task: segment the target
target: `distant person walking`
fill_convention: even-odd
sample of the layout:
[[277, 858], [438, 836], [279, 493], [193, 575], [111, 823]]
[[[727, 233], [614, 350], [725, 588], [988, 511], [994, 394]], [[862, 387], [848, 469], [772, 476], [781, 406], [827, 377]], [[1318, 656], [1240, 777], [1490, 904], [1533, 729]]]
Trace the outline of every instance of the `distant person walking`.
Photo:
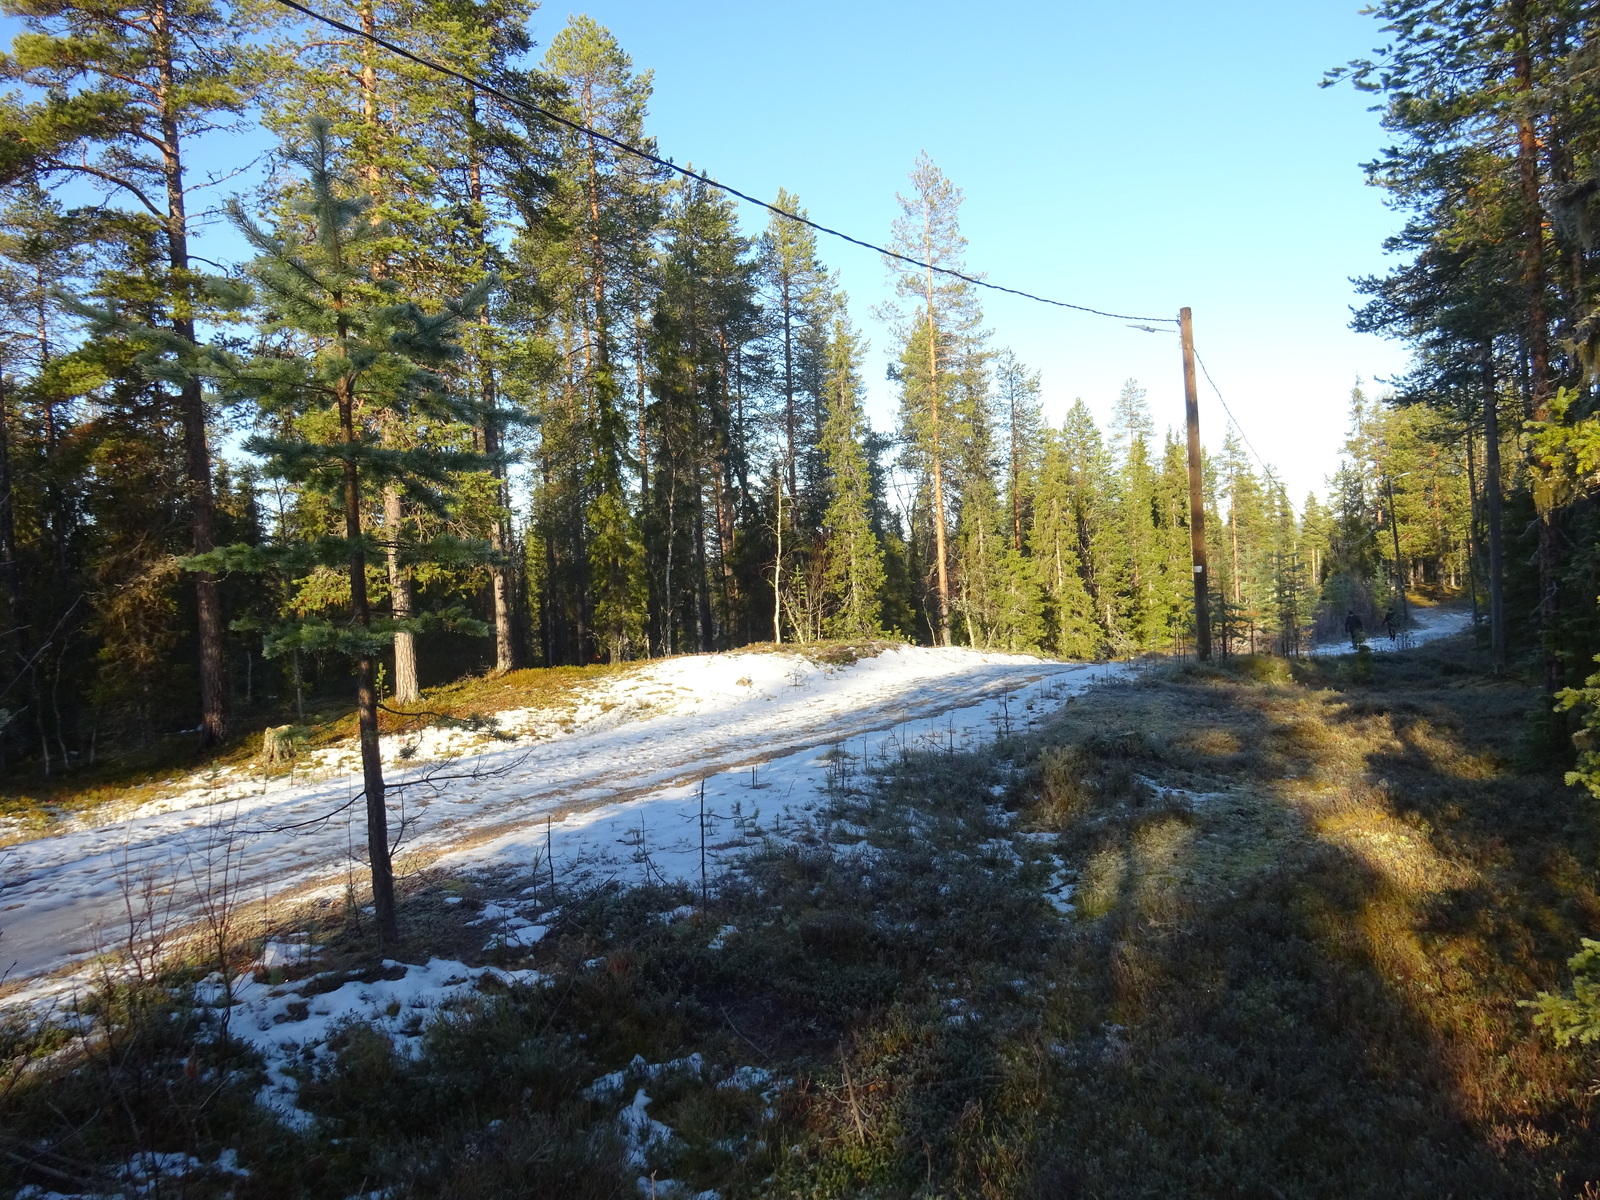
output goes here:
[[1364, 624], [1360, 616], [1352, 609], [1348, 614], [1344, 624], [1345, 629], [1351, 640], [1353, 650], [1359, 650], [1364, 629]]
[[1393, 609], [1388, 609], [1383, 618], [1383, 624], [1391, 641], [1395, 641], [1397, 634], [1397, 617]]

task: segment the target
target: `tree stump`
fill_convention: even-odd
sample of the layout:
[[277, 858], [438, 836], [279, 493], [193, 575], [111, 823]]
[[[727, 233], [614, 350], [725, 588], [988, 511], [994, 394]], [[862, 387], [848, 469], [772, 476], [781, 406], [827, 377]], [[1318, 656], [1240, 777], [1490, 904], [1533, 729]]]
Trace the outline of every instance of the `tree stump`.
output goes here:
[[294, 726], [287, 724], [279, 727], [268, 727], [263, 734], [261, 757], [264, 766], [292, 763], [297, 758], [293, 735]]

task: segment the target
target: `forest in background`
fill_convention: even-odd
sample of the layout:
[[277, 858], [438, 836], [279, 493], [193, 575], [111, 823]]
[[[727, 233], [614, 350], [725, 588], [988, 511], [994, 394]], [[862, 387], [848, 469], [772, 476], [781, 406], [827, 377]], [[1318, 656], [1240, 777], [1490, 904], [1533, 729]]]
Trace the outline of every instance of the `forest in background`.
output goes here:
[[[532, 4], [361, 4], [359, 26], [497, 83], [492, 96], [277, 6], [7, 0], [26, 27], [4, 60], [6, 122], [22, 134], [0, 149], [0, 549], [7, 603], [0, 754], [50, 775], [198, 730], [202, 745], [298, 711], [306, 697], [356, 677], [373, 703], [475, 670], [590, 663], [785, 641], [881, 636], [1084, 658], [1185, 653], [1194, 633], [1183, 443], [1156, 429], [1137, 383], [1129, 380], [1105, 429], [1079, 400], [1058, 427], [1043, 420], [1043, 383], [987, 326], [972, 285], [890, 261], [899, 304], [869, 315], [901, 397], [896, 429], [871, 430], [861, 406], [870, 342], [806, 227], [780, 217], [746, 231], [731, 200], [506, 100], [524, 98], [592, 131], [645, 148], [651, 79], [596, 21], [575, 16], [540, 45]], [[1357, 85], [1390, 89], [1389, 124], [1408, 140], [1372, 173], [1416, 214], [1400, 243], [1412, 261], [1368, 288], [1363, 326], [1416, 340], [1420, 366], [1390, 403], [1353, 395], [1347, 457], [1326, 498], [1293, 499], [1235, 430], [1205, 466], [1214, 640], [1221, 652], [1297, 652], [1356, 608], [1372, 628], [1405, 587], [1484, 597], [1503, 640], [1543, 632], [1553, 690], [1581, 674], [1596, 637], [1583, 468], [1552, 492], [1553, 437], [1579, 437], [1584, 356], [1561, 338], [1588, 318], [1586, 223], [1548, 220], [1584, 172], [1588, 111], [1550, 83], [1577, 70], [1582, 30], [1557, 6], [1523, 8], [1538, 105], [1506, 98], [1523, 60], [1511, 49], [1435, 62], [1421, 31], [1398, 61], [1432, 86], [1453, 71], [1452, 121], [1420, 113], [1406, 71], [1357, 63]], [[887, 245], [917, 261], [967, 271], [958, 187], [924, 156], [913, 165]], [[227, 219], [256, 257], [214, 264], [189, 249], [197, 229]], [[272, 146], [263, 186], [230, 198], [239, 171], [264, 139]], [[1535, 122], [1531, 193], [1517, 131]], [[1522, 301], [1535, 277], [1541, 290], [1536, 326]], [[802, 214], [802, 197], [780, 191], [775, 206]], [[1522, 234], [1538, 229], [1538, 276]]]
[[[495, 78], [500, 96], [476, 94], [274, 9], [0, 0], [31, 29], [0, 64], [17, 88], [4, 102], [0, 363], [0, 791], [23, 836], [75, 821], [94, 852], [68, 890], [33, 869], [6, 873], [11, 890], [53, 919], [87, 889], [120, 887], [127, 941], [72, 980], [73, 998], [0, 1021], [0, 1186], [215, 1196], [677, 1196], [1035, 1195], [1596, 1196], [1600, 881], [1592, 793], [1600, 794], [1600, 588], [1597, 223], [1600, 213], [1600, 12], [1573, 0], [1378, 0], [1385, 50], [1328, 75], [1372, 94], [1390, 144], [1367, 169], [1403, 217], [1390, 273], [1364, 280], [1355, 324], [1417, 351], [1407, 376], [1353, 389], [1342, 464], [1323, 495], [1293, 499], [1236, 429], [1204, 463], [1215, 663], [1157, 662], [1024, 712], [1002, 693], [994, 740], [892, 738], [787, 756], [818, 785], [812, 818], [758, 826], [756, 765], [733, 817], [754, 847], [733, 873], [707, 878], [705, 792], [699, 794], [700, 886], [652, 874], [645, 827], [621, 840], [645, 882], [557, 877], [551, 814], [501, 868], [479, 842], [465, 858], [391, 862], [377, 732], [595, 682], [572, 664], [820, 638], [819, 660], [850, 661], [877, 635], [1094, 658], [1183, 655], [1193, 639], [1183, 453], [1130, 380], [1104, 423], [1059, 403], [988, 327], [970, 286], [897, 267], [899, 310], [854, 315], [800, 225], [742, 229], [724, 200], [507, 100], [519, 95], [590, 128], [645, 143], [649, 80], [598, 25], [577, 17], [534, 52], [530, 9], [429, 5], [357, 8], [357, 24]], [[293, 791], [341, 816], [366, 799], [367, 858], [347, 839], [344, 902], [234, 884], [251, 838], [297, 838], [303, 824], [243, 825], [214, 785], [259, 772], [264, 806]], [[1358, 611], [1370, 628], [1404, 597], [1472, 606], [1476, 632], [1397, 653], [1295, 656]], [[926, 160], [915, 164], [888, 244], [930, 264], [962, 265], [958, 190]], [[354, 676], [363, 790], [314, 777], [252, 731], [305, 713], [328, 741], [347, 736]], [[170, 805], [181, 762], [196, 843], [165, 877], [133, 857], [145, 797]], [[461, 1004], [375, 989], [448, 974], [515, 969]], [[242, 1035], [250, 1012], [296, 1086], [292, 1121], [262, 1103], [266, 1058]], [[896, 429], [868, 428], [860, 383], [887, 356], [901, 395]], [[206, 903], [196, 939], [154, 932], [182, 870]], [[272, 147], [266, 184], [230, 203], [225, 145]], [[205, 262], [187, 238], [213, 219], [233, 223], [241, 261]], [[423, 683], [526, 665], [518, 670], [400, 704]], [[372, 1015], [326, 1025], [336, 992]], [[126, 780], [153, 783], [131, 809], [113, 802]]]

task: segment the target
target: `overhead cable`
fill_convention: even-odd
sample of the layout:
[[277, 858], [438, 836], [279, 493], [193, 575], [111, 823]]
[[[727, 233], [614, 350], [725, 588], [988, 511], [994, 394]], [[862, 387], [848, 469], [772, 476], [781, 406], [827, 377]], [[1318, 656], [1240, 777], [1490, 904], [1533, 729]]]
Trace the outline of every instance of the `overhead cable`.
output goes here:
[[1200, 366], [1201, 370], [1235, 429], [1239, 432], [1241, 438], [1265, 473], [1271, 474], [1271, 469], [1256, 450], [1244, 430], [1242, 425], [1230, 410], [1220, 390], [1213, 380], [1197, 351], [1195, 357]]
[[1050, 298], [989, 282], [983, 279], [908, 256], [823, 225], [797, 213], [790, 212], [655, 153], [589, 127], [521, 97], [515, 96], [479, 77], [414, 52], [377, 35], [311, 9], [296, 0], [276, 0], [280, 4], [314, 20], [360, 38], [423, 67], [455, 79], [507, 103], [605, 143], [622, 152], [711, 187], [811, 229], [922, 270], [932, 271], [976, 286], [1053, 306], [1117, 320], [1176, 324], [1175, 317], [1143, 317], [1114, 313]]

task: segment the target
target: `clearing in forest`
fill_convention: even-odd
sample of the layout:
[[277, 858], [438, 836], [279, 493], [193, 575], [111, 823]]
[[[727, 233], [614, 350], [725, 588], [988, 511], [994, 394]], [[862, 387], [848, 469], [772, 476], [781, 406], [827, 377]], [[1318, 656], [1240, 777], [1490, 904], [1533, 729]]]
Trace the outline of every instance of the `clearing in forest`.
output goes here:
[[[737, 833], [760, 833], [816, 809], [833, 748], [863, 758], [898, 752], [902, 743], [974, 745], [1009, 723], [1024, 724], [1051, 698], [1086, 685], [1100, 668], [1021, 655], [879, 644], [848, 653], [750, 652], [674, 658], [607, 675], [573, 688], [553, 705], [496, 710], [488, 726], [420, 728], [383, 739], [403, 871], [445, 861], [457, 870], [531, 864], [551, 850], [563, 885], [600, 877], [663, 882], [689, 877], [698, 867], [698, 831], [685, 828], [685, 807], [706, 778], [716, 843], [742, 850]], [[294, 770], [248, 763], [202, 772], [132, 801], [91, 810], [1, 850], [0, 930], [13, 984], [124, 942], [130, 891], [161, 893], [160, 926], [174, 932], [202, 917], [199, 880], [216, 878], [225, 855], [238, 897], [254, 902], [334, 896], [364, 885], [364, 828], [358, 751], [352, 739], [306, 751]]]
[[[93, 1152], [113, 1171], [154, 1127], [192, 1184], [243, 1164], [235, 1195], [345, 1195], [380, 1184], [414, 1196], [503, 1196], [507, 1187], [571, 1196], [1146, 1195], [1359, 1196], [1572, 1195], [1600, 1174], [1589, 1063], [1550, 1044], [1518, 1002], [1564, 982], [1564, 961], [1600, 914], [1590, 802], [1524, 753], [1522, 717], [1537, 695], [1527, 680], [1491, 678], [1458, 638], [1391, 655], [1171, 666], [1111, 679], [969, 743], [908, 740], [855, 764], [835, 749], [808, 820], [750, 846], [743, 868], [700, 886], [653, 882], [562, 890], [510, 862], [500, 874], [425, 876], [403, 901], [402, 921], [416, 939], [400, 963], [378, 963], [370, 927], [355, 910], [330, 910], [266, 949], [227, 1007], [202, 962], [145, 1013], [146, 1049], [68, 1076], [27, 1078], [12, 1092], [7, 1135], [55, 1155]], [[80, 1128], [111, 1090], [123, 1104], [87, 1144]], [[215, 1037], [220, 1012], [230, 1012], [230, 1040]]]

